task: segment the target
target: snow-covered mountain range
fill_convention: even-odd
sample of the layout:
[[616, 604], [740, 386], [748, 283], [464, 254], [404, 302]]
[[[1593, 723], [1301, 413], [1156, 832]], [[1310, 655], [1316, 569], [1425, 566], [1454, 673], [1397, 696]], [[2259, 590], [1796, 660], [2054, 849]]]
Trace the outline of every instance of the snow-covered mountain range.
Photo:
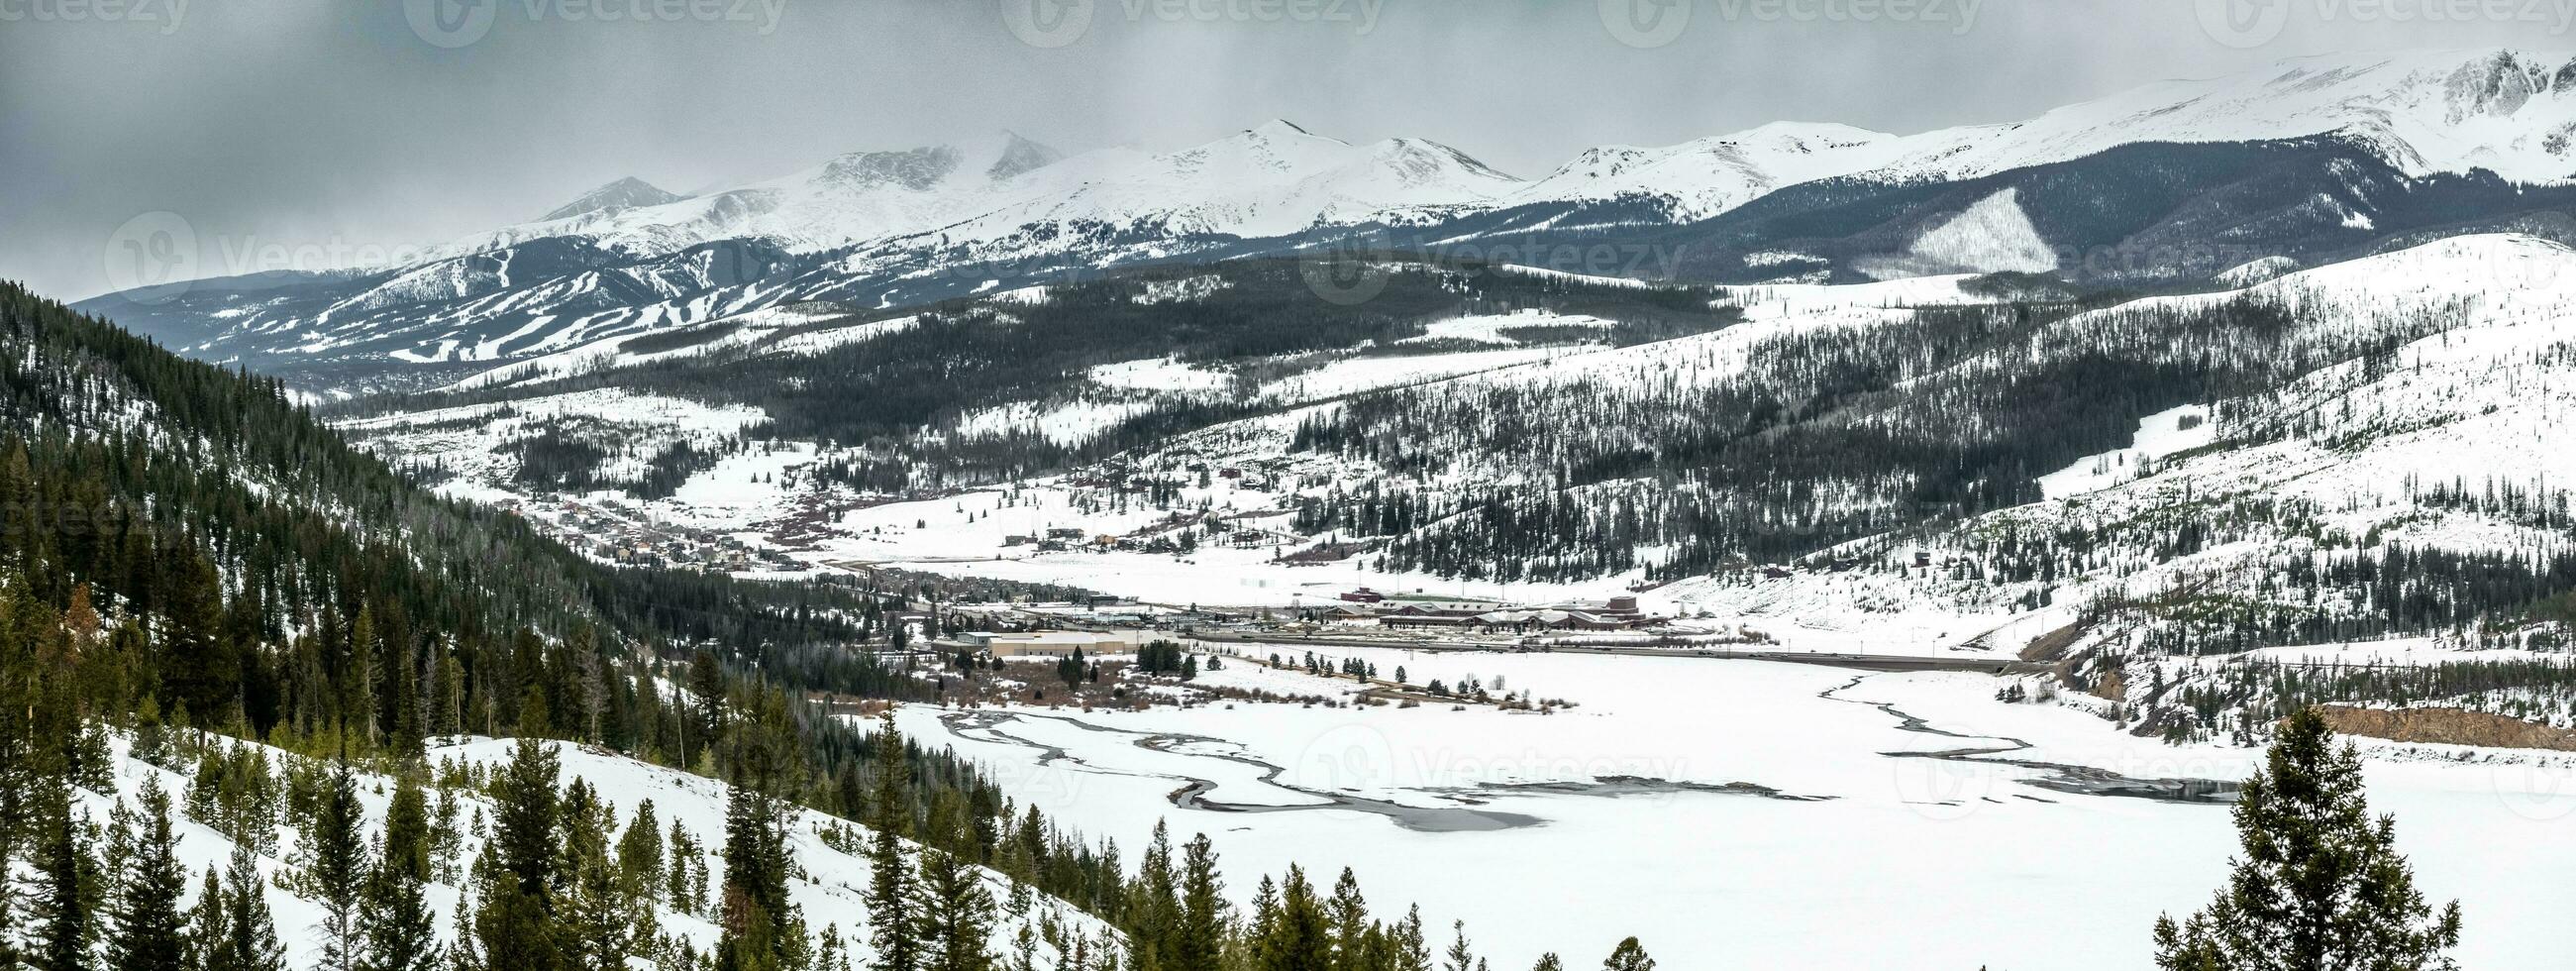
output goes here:
[[[2501, 186], [2563, 185], [2576, 175], [2576, 60], [2489, 51], [2319, 56], [2216, 79], [2159, 82], [2016, 122], [1895, 135], [1830, 124], [1780, 123], [1666, 147], [1599, 146], [1538, 179], [1518, 180], [1445, 145], [1405, 137], [1354, 145], [1275, 120], [1201, 145], [1159, 153], [1116, 148], [1069, 155], [1009, 133], [966, 143], [846, 154], [791, 175], [681, 196], [632, 177], [615, 180], [531, 221], [455, 239], [416, 264], [377, 271], [234, 278], [96, 299], [84, 305], [198, 357], [246, 361], [324, 389], [445, 382], [475, 368], [627, 334], [805, 300], [894, 307], [1142, 262], [1197, 261], [1300, 250], [1390, 229], [1397, 250], [1490, 243], [1623, 243], [1662, 250], [1673, 274], [1710, 280], [1845, 279], [1978, 270], [2047, 271], [2068, 250], [2143, 236], [2261, 247], [2221, 266], [2149, 266], [2133, 277], [2196, 280], [2252, 260], [2284, 255], [2309, 264], [2416, 242], [2439, 226], [2381, 227], [2374, 202], [2472, 172]], [[1965, 196], [1926, 190], [2076, 165], [2127, 146], [2254, 144], [2315, 138], [2350, 157], [2314, 160], [2304, 176], [2249, 187], [2242, 167], [2190, 171], [2166, 206], [2265, 214], [2270, 223], [2248, 243], [2237, 226], [2108, 223], [2068, 229], [2091, 205], [1996, 184]], [[2463, 232], [2504, 228], [2530, 204], [2514, 193], [2441, 203]], [[2103, 197], [2141, 181], [2126, 172], [2096, 173], [2082, 194]], [[1715, 240], [1697, 227], [1730, 217]]]

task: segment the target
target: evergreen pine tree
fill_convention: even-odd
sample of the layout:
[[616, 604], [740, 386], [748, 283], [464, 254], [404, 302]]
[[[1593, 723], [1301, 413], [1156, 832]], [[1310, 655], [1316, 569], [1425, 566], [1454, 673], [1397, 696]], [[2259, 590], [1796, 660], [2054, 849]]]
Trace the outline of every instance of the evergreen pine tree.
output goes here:
[[[989, 939], [997, 920], [996, 901], [984, 886], [980, 869], [954, 852], [926, 847], [920, 854], [918, 889], [918, 935], [924, 955], [923, 971], [994, 971], [998, 963], [989, 949]], [[971, 845], [971, 835], [955, 797], [943, 794], [931, 813], [931, 835], [951, 846]]]
[[1167, 826], [1158, 819], [1135, 881], [1131, 885], [1122, 909], [1135, 968], [1158, 971], [1177, 954], [1180, 917], [1178, 876], [1174, 870]]
[[321, 968], [327, 971], [355, 971], [361, 960], [358, 920], [366, 873], [361, 832], [364, 812], [359, 804], [354, 776], [346, 763], [333, 764], [319, 803], [315, 808], [307, 863], [299, 883], [321, 906], [322, 913], [318, 928], [322, 943]]
[[1622, 940], [1603, 964], [1604, 971], [1653, 971], [1657, 964], [1643, 949], [1638, 938], [1629, 937]]
[[123, 971], [185, 971], [187, 957], [185, 915], [180, 904], [187, 890], [187, 875], [176, 856], [178, 841], [170, 817], [170, 800], [153, 775], [147, 775], [139, 796], [143, 811], [140, 830], [117, 878], [108, 911], [113, 927], [108, 938], [106, 967]]
[[576, 779], [567, 790], [561, 806], [561, 855], [557, 865], [561, 887], [557, 893], [555, 910], [561, 950], [567, 971], [617, 971], [624, 968], [637, 940], [637, 917], [623, 875], [610, 850], [608, 836], [614, 825], [612, 808], [601, 802], [584, 781]]
[[429, 848], [432, 837], [425, 797], [416, 779], [407, 773], [400, 776], [387, 813], [384, 834], [378, 845], [378, 864], [372, 869], [358, 914], [363, 971], [435, 971], [439, 964], [440, 948], [425, 889], [432, 871]]
[[217, 870], [210, 866], [206, 871], [194, 905], [188, 911], [184, 941], [186, 945], [185, 966], [192, 971], [238, 971], [230, 946], [231, 919], [228, 898]]
[[97, 931], [92, 893], [96, 885], [95, 863], [66, 789], [41, 799], [36, 865], [36, 891], [30, 906], [39, 923], [25, 959], [35, 971], [87, 971], [92, 965], [90, 949]]
[[[532, 735], [522, 734], [511, 758], [495, 775], [491, 784], [495, 801], [494, 830], [483, 857], [477, 860], [477, 894], [480, 906], [474, 918], [480, 953], [510, 963], [512, 971], [561, 971], [565, 967], [558, 943], [561, 935], [554, 916], [559, 763], [552, 749]], [[535, 726], [536, 717], [523, 718], [522, 730]]]
[[1465, 933], [1463, 920], [1453, 921], [1454, 941], [1446, 952], [1442, 971], [1475, 971], [1476, 960], [1473, 955], [1469, 940]]
[[1428, 947], [1428, 940], [1418, 905], [1409, 908], [1405, 920], [1397, 926], [1395, 934], [1398, 971], [1432, 971], [1433, 959]]
[[1292, 865], [1281, 887], [1274, 917], [1268, 922], [1256, 951], [1263, 971], [1332, 971], [1334, 964], [1334, 941], [1332, 919], [1300, 867]]
[[665, 866], [668, 900], [673, 908], [685, 914], [696, 915], [702, 912], [704, 894], [693, 878], [696, 868], [703, 866], [697, 841], [679, 820], [674, 819], [669, 834], [669, 850]]
[[1364, 898], [1359, 890], [1354, 870], [1345, 866], [1337, 880], [1328, 908], [1337, 966], [1352, 971], [1363, 971], [1368, 967], [1373, 929], [1369, 922]]
[[653, 803], [649, 798], [638, 803], [634, 816], [617, 845], [618, 862], [629, 895], [648, 902], [658, 899], [662, 893], [664, 861], [663, 837]]
[[1555, 952], [1544, 953], [1533, 967], [1533, 971], [1564, 971], [1562, 961]]
[[892, 710], [883, 714], [875, 752], [876, 787], [872, 801], [871, 825], [874, 830], [870, 851], [871, 880], [867, 899], [877, 957], [873, 971], [919, 971], [923, 957], [913, 905], [915, 895], [911, 888], [911, 867], [907, 864], [901, 838], [909, 830], [912, 803], [908, 785], [909, 775], [902, 736], [896, 729]]
[[1226, 925], [1226, 902], [1212, 844], [1204, 834], [1198, 834], [1185, 846], [1181, 870], [1180, 923], [1166, 971], [1219, 971]]
[[803, 929], [795, 917], [787, 893], [793, 863], [786, 842], [787, 821], [794, 809], [783, 802], [748, 788], [734, 788], [729, 799], [723, 855], [726, 866], [721, 899], [722, 936], [716, 955], [716, 967], [725, 971], [770, 971], [788, 966], [789, 953], [802, 941]]
[[236, 846], [226, 875], [222, 892], [226, 922], [222, 947], [226, 952], [224, 971], [286, 971], [285, 953], [276, 931], [272, 912], [266, 900], [267, 883], [258, 872], [255, 858], [247, 848]]
[[2370, 815], [2357, 751], [2349, 745], [2337, 748], [2332, 730], [2314, 709], [2304, 709], [2286, 720], [2266, 756], [2265, 767], [2246, 783], [2234, 812], [2242, 853], [2233, 863], [2229, 881], [2210, 906], [2180, 923], [2160, 917], [2154, 931], [2159, 966], [2170, 971], [2321, 971], [2364, 967], [2378, 971], [2446, 971], [2457, 966], [2445, 952], [2459, 942], [2461, 919], [2456, 901], [2436, 912], [2414, 885], [2410, 864], [2394, 850], [2394, 817]]

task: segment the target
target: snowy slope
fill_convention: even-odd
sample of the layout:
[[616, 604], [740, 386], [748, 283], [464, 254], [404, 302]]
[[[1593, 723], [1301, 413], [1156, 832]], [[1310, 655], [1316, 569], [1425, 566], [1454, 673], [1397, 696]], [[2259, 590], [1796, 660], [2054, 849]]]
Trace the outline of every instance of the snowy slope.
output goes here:
[[[1011, 134], [962, 144], [845, 154], [799, 173], [680, 198], [632, 178], [608, 184], [535, 221], [457, 239], [418, 263], [371, 274], [313, 274], [275, 281], [220, 281], [138, 304], [113, 295], [83, 304], [196, 356], [301, 372], [306, 381], [341, 388], [375, 379], [445, 384], [473, 364], [544, 355], [584, 341], [704, 322], [786, 303], [821, 300], [893, 308], [1144, 262], [1207, 261], [1286, 253], [1339, 238], [1313, 230], [1401, 228], [1407, 246], [1600, 244], [1590, 233], [1617, 227], [1669, 262], [1702, 247], [1693, 237], [1657, 238], [1655, 229], [1703, 222], [1770, 198], [1784, 211], [1732, 229], [1710, 264], [1660, 268], [1693, 279], [1815, 279], [2058, 269], [2062, 246], [2119, 243], [2119, 237], [2069, 241], [2035, 228], [2082, 221], [2081, 203], [1997, 189], [1899, 228], [1907, 235], [1840, 256], [1803, 251], [1802, 207], [2064, 163], [2147, 141], [2216, 145], [2333, 136], [2343, 152], [2367, 152], [2403, 179], [2486, 169], [2505, 179], [2547, 184], [2576, 178], [2576, 62], [2509, 50], [2317, 56], [2221, 78], [2159, 82], [2015, 122], [1892, 135], [1823, 123], [1781, 123], [1664, 148], [1612, 146], [1589, 150], [1539, 180], [1525, 183], [1438, 143], [1402, 137], [1355, 145], [1275, 121], [1179, 151], [1109, 148], [1067, 157]], [[2309, 244], [2314, 262], [2452, 233], [2496, 231], [2519, 212], [2512, 193], [2467, 198], [2407, 225], [2373, 225], [2366, 173], [2329, 169], [2296, 198], [2261, 197], [2262, 187], [2191, 183], [2193, 221], [2122, 228], [2253, 248], [2234, 263]], [[2244, 206], [2279, 208], [2285, 223], [2268, 229], [2226, 222]], [[2326, 236], [2291, 232], [2321, 218]]]
[[1104, 171], [1066, 192], [1003, 205], [940, 231], [950, 241], [999, 239], [1022, 234], [1045, 237], [1048, 227], [1071, 235], [1083, 227], [1100, 227], [1113, 233], [1143, 231], [1174, 235], [1284, 236], [1321, 224], [1354, 223], [1399, 206], [1447, 206], [1483, 202], [1518, 186], [1518, 181], [1444, 145], [1399, 137], [1361, 146], [1314, 134], [1283, 120], [1274, 120], [1229, 137], [1184, 150], [1141, 158], [1124, 167]]
[[[707, 848], [706, 869], [718, 883], [725, 865], [720, 856], [729, 788], [723, 783], [564, 742], [549, 742], [561, 763], [560, 785], [583, 779], [611, 806], [622, 828], [642, 801], [650, 799], [663, 826], [680, 823]], [[868, 830], [810, 811], [802, 811], [789, 836], [791, 851], [804, 874], [790, 885], [790, 896], [802, 910], [811, 934], [836, 925], [857, 966], [873, 953], [866, 943], [867, 911], [863, 902], [868, 873], [866, 861], [831, 849], [820, 835], [822, 826], [837, 824], [863, 834]], [[204, 870], [227, 866], [235, 845], [221, 833], [183, 815], [189, 776], [134, 757], [125, 738], [115, 739], [114, 792], [80, 791], [80, 806], [102, 826], [119, 801], [133, 805], [147, 777], [172, 798], [174, 830], [180, 838], [178, 858], [191, 875], [188, 885], [191, 906]], [[280, 825], [274, 851], [257, 857], [258, 868], [269, 883], [266, 895], [290, 967], [321, 967], [320, 906], [275, 885], [290, 865], [297, 837], [292, 827]], [[1104, 925], [1071, 907], [1039, 894], [1026, 919], [1003, 914], [992, 937], [993, 952], [1007, 954], [1023, 923], [1033, 927], [1049, 915], [1080, 933], [1101, 934]], [[459, 737], [431, 747], [427, 759], [491, 769], [509, 761], [515, 741]], [[458, 788], [459, 826], [463, 836], [457, 871], [482, 850], [493, 806], [481, 793]], [[704, 954], [715, 946], [721, 931], [709, 918], [683, 913], [664, 904], [657, 911], [659, 931], [678, 936]], [[390, 777], [360, 773], [356, 779], [370, 834], [380, 832], [395, 784]], [[442, 944], [453, 939], [455, 908], [467, 887], [434, 882], [426, 889]], [[277, 767], [295, 756], [256, 744], [221, 739], [221, 745], [251, 745]], [[983, 877], [997, 900], [1008, 897], [1010, 880], [988, 869]], [[1037, 954], [1042, 967], [1053, 967], [1059, 955], [1042, 943]]]
[[1549, 203], [1605, 202], [1636, 195], [1666, 200], [1673, 221], [1699, 220], [1726, 211], [1785, 185], [1873, 169], [1893, 163], [1904, 155], [1904, 138], [1837, 124], [1773, 123], [1739, 133], [1704, 138], [1669, 147], [1604, 146], [1588, 149], [1550, 174], [1494, 201], [1497, 206]]
[[472, 252], [555, 236], [584, 235], [611, 249], [634, 253], [670, 252], [713, 240], [753, 236], [795, 251], [812, 251], [933, 230], [951, 241], [994, 237], [1046, 222], [1253, 236], [1283, 235], [1320, 222], [1353, 222], [1396, 205], [1439, 205], [1478, 202], [1516, 186], [1517, 181], [1443, 145], [1408, 138], [1355, 146], [1276, 120], [1205, 144], [1155, 155], [1117, 147], [1063, 159], [1055, 150], [1013, 135], [972, 145], [849, 153], [801, 173], [653, 205], [619, 200], [650, 195], [620, 182], [596, 191], [540, 222], [508, 227], [451, 243], [448, 253]]
[[2162, 141], [2187, 143], [2274, 140], [2337, 133], [2359, 140], [2402, 171], [2417, 175], [2485, 168], [2516, 181], [2547, 182], [2576, 178], [2576, 60], [2514, 51], [2482, 50], [2329, 55], [2291, 60], [2259, 70], [2213, 78], [2157, 82], [2015, 122], [1890, 135], [1840, 125], [1780, 123], [1662, 148], [1608, 146], [1591, 149], [1549, 175], [1496, 200], [1494, 205], [1575, 204], [1630, 198], [1659, 199], [1677, 222], [1714, 216], [1785, 185], [1845, 175], [1892, 183], [1972, 178], [2015, 168], [2071, 160], [2125, 144]]
[[967, 144], [847, 153], [797, 173], [681, 198], [632, 180], [609, 184], [532, 223], [506, 227], [451, 242], [441, 253], [450, 255], [482, 251], [556, 236], [586, 236], [609, 249], [638, 254], [668, 253], [713, 240], [748, 237], [772, 240], [793, 249], [821, 249], [870, 238], [917, 231], [963, 217], [1018, 193], [1044, 192], [1056, 186], [1034, 175], [1061, 159], [1059, 152], [1007, 132]]

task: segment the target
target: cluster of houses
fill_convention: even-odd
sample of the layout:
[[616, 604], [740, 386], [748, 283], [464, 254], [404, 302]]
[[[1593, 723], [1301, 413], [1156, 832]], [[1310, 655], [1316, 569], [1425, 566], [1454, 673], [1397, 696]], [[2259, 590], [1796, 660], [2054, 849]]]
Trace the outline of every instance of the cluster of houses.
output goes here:
[[958, 640], [972, 648], [987, 652], [996, 657], [1071, 657], [1078, 651], [1085, 656], [1133, 653], [1139, 645], [1142, 632], [1134, 630], [1081, 631], [1069, 630], [1014, 632], [971, 632], [960, 635]]
[[1136, 535], [1092, 534], [1076, 527], [1057, 527], [1030, 534], [1008, 534], [1003, 539], [1004, 548], [1030, 548], [1039, 553], [1063, 552], [1078, 549], [1109, 551], [1161, 553], [1174, 552], [1180, 545], [1174, 541], [1181, 531], [1196, 528], [1208, 530], [1214, 541], [1239, 548], [1252, 548], [1283, 543], [1281, 536], [1264, 530], [1241, 525], [1238, 517], [1225, 517], [1215, 513], [1183, 514], [1176, 513], [1146, 533]]
[[654, 523], [644, 511], [612, 498], [596, 505], [548, 494], [526, 504], [513, 500], [503, 501], [502, 509], [544, 525], [551, 525], [561, 541], [600, 560], [627, 565], [728, 572], [801, 569], [804, 565], [780, 552], [756, 549], [736, 536], [702, 528]]
[[1372, 622], [1388, 628], [1445, 629], [1530, 632], [1535, 631], [1606, 631], [1630, 629], [1648, 624], [1652, 620], [1641, 612], [1635, 596], [1615, 596], [1603, 601], [1576, 601], [1533, 607], [1486, 599], [1415, 594], [1383, 594], [1364, 587], [1340, 595], [1341, 602], [1327, 612], [1325, 619], [1346, 622]]

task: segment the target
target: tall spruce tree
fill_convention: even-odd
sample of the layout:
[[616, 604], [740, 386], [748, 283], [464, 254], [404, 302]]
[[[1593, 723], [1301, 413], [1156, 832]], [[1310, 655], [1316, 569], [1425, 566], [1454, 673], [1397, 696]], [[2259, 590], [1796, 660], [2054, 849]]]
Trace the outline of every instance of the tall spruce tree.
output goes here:
[[1255, 949], [1262, 971], [1332, 971], [1334, 964], [1334, 940], [1331, 916], [1300, 867], [1292, 864], [1281, 886], [1274, 916], [1268, 923]]
[[872, 940], [877, 953], [873, 971], [920, 971], [924, 955], [917, 928], [911, 869], [901, 839], [909, 831], [912, 815], [908, 764], [891, 709], [882, 715], [880, 730], [874, 738], [876, 786], [872, 798], [871, 825], [874, 831], [869, 853], [871, 873], [867, 902], [870, 912]]
[[176, 857], [178, 842], [170, 817], [171, 802], [154, 775], [147, 775], [139, 796], [142, 812], [140, 829], [116, 879], [108, 910], [112, 928], [108, 938], [106, 967], [123, 971], [184, 971], [187, 967], [186, 925], [182, 902], [187, 890], [187, 873]]
[[441, 958], [433, 914], [427, 902], [426, 886], [432, 871], [428, 847], [431, 830], [425, 796], [412, 774], [401, 774], [388, 809], [384, 835], [378, 845], [378, 864], [372, 869], [359, 913], [363, 971], [435, 971]]
[[344, 761], [331, 766], [319, 804], [314, 809], [308, 860], [300, 882], [322, 908], [318, 929], [322, 942], [321, 967], [325, 971], [356, 971], [360, 964], [359, 911], [364, 894], [367, 869], [362, 839], [363, 809], [359, 803], [354, 774]]
[[[990, 936], [997, 921], [996, 902], [983, 883], [980, 869], [955, 852], [927, 847], [920, 852], [917, 917], [918, 933], [925, 959], [922, 971], [995, 971], [997, 960], [990, 950]], [[972, 834], [963, 818], [964, 808], [953, 794], [941, 794], [930, 817], [929, 842], [957, 846], [972, 845]]]
[[1433, 971], [1433, 958], [1429, 949], [1428, 936], [1417, 904], [1408, 908], [1407, 916], [1397, 927], [1394, 936], [1397, 946], [1396, 951], [1398, 971]]
[[35, 971], [87, 971], [93, 963], [90, 950], [97, 932], [94, 895], [97, 875], [93, 854], [67, 787], [40, 800], [35, 888], [31, 908], [38, 922], [32, 946], [26, 952], [26, 960]]
[[773, 971], [783, 967], [803, 936], [801, 922], [796, 921], [788, 891], [793, 863], [785, 838], [794, 807], [751, 788], [734, 788], [729, 796], [724, 851], [725, 867], [720, 916], [723, 933], [718, 946], [716, 964], [720, 971]]
[[1212, 842], [1202, 832], [1185, 845], [1181, 867], [1180, 924], [1166, 971], [1220, 971], [1227, 922], [1225, 897]]
[[576, 778], [567, 791], [561, 807], [561, 855], [557, 865], [561, 885], [556, 898], [557, 929], [567, 971], [620, 971], [637, 943], [639, 919], [632, 897], [625, 892], [626, 881], [610, 850], [608, 835], [614, 828], [613, 808], [600, 801], [585, 781]]
[[1443, 971], [1475, 971], [1477, 960], [1474, 956], [1469, 939], [1465, 932], [1463, 920], [1455, 920], [1453, 924], [1453, 942], [1444, 954]]
[[1158, 819], [1134, 882], [1133, 880], [1122, 907], [1134, 966], [1142, 971], [1160, 971], [1176, 957], [1181, 918], [1178, 896], [1179, 875], [1175, 872], [1167, 825]]
[[1328, 905], [1336, 964], [1346, 971], [1369, 971], [1376, 932], [1369, 920], [1365, 902], [1352, 869], [1346, 866], [1340, 873]]
[[247, 848], [236, 846], [226, 873], [223, 888], [225, 926], [222, 947], [225, 951], [223, 971], [286, 971], [285, 952], [276, 930], [272, 911], [266, 899], [267, 882], [259, 873], [256, 859]]
[[185, 966], [192, 971], [238, 971], [230, 946], [231, 917], [227, 894], [217, 870], [210, 866], [206, 871], [194, 904], [188, 911], [183, 939], [186, 945]]
[[[510, 963], [513, 971], [562, 971], [565, 967], [554, 910], [559, 763], [551, 747], [529, 733], [519, 737], [511, 759], [495, 774], [491, 784], [496, 803], [493, 834], [477, 864], [478, 910], [474, 918], [480, 953]], [[534, 727], [540, 716], [523, 717], [522, 730]]]
[[663, 838], [653, 802], [645, 798], [637, 806], [633, 817], [617, 846], [618, 863], [630, 895], [648, 902], [661, 899], [664, 863]]
[[2394, 817], [2370, 814], [2357, 751], [2348, 744], [2337, 747], [2331, 727], [2315, 709], [2304, 709], [2285, 720], [2266, 756], [2265, 767], [2247, 782], [2234, 812], [2241, 848], [2227, 883], [2208, 907], [2179, 923], [2166, 915], [2154, 929], [2158, 965], [2168, 971], [2318, 971], [2365, 968], [2374, 971], [2448, 971], [2457, 965], [2446, 953], [2460, 941], [2461, 915], [2456, 901], [2436, 911], [2414, 885], [2410, 864], [2394, 849]]

